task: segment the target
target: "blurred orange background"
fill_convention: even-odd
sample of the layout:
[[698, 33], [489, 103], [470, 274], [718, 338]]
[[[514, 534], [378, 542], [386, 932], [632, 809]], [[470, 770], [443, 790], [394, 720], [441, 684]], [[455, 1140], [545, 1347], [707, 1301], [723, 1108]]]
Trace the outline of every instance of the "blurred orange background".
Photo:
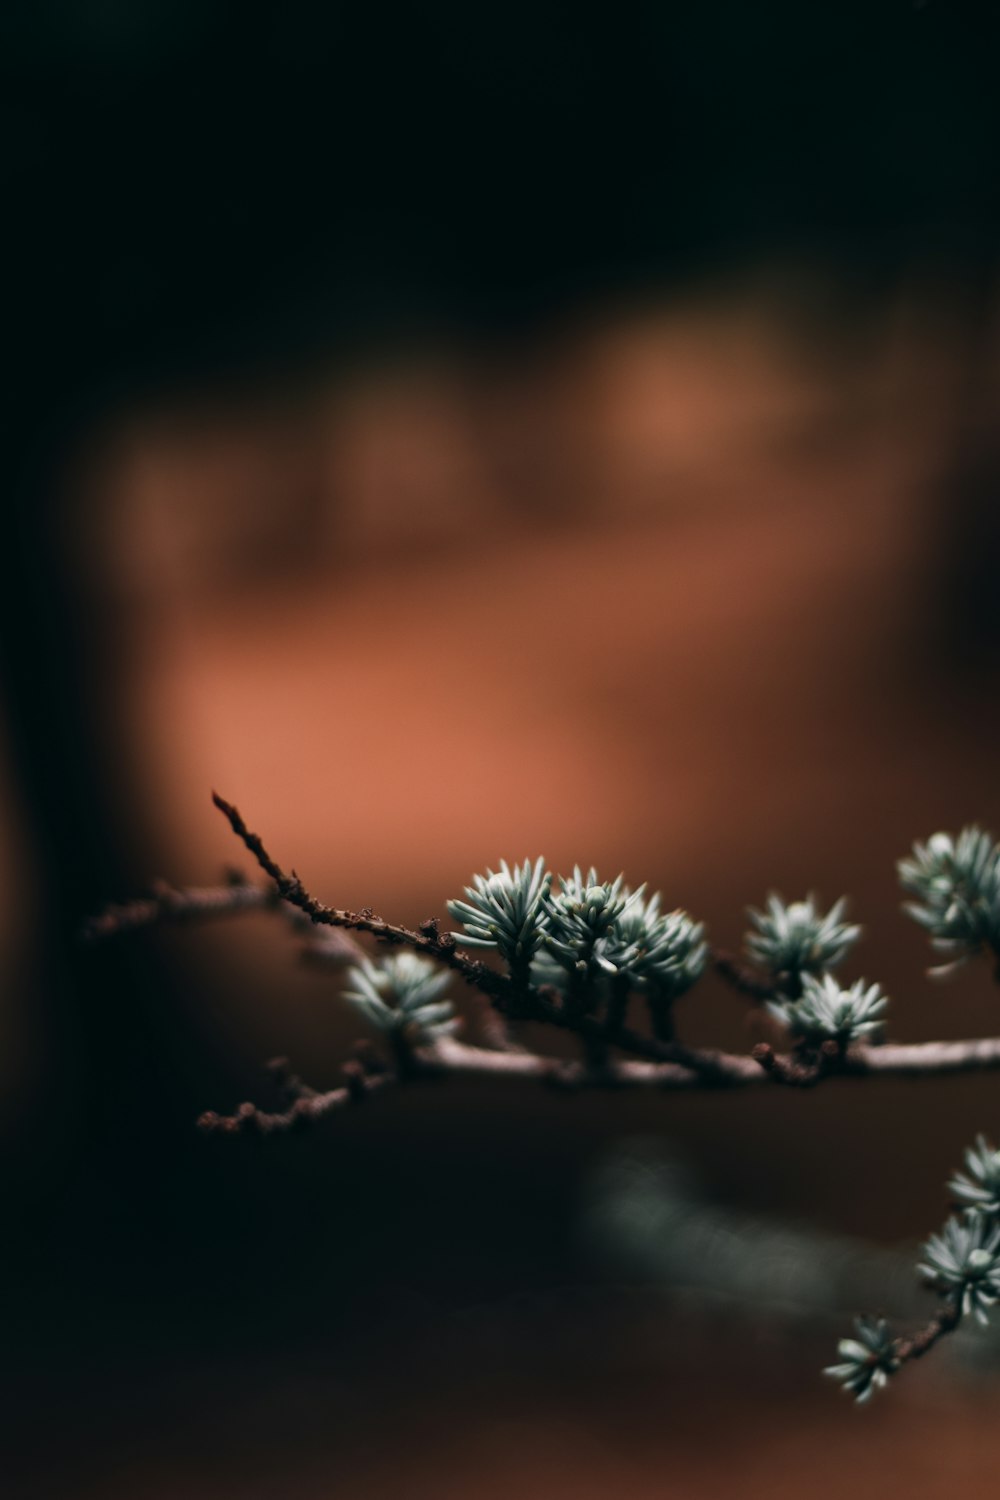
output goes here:
[[[390, 1094], [295, 1140], [205, 1142], [191, 1128], [199, 1111], [268, 1097], [262, 1063], [279, 1052], [318, 1088], [332, 1084], [359, 1026], [273, 917], [151, 932], [85, 951], [76, 939], [83, 918], [155, 878], [203, 885], [248, 862], [208, 800], [216, 787], [320, 898], [415, 924], [500, 857], [586, 865], [661, 889], [732, 950], [765, 893], [847, 895], [866, 932], [856, 969], [888, 990], [895, 1038], [993, 1034], [998, 1003], [985, 968], [928, 984], [926, 944], [901, 913], [893, 863], [916, 839], [975, 820], [996, 828], [998, 477], [994, 217], [943, 198], [934, 234], [909, 222], [887, 273], [883, 227], [867, 221], [828, 249], [820, 197], [808, 244], [775, 216], [760, 244], [718, 231], [719, 244], [637, 275], [627, 254], [572, 298], [554, 229], [573, 208], [554, 205], [531, 313], [508, 311], [524, 286], [484, 260], [491, 314], [403, 318], [390, 338], [369, 309], [304, 341], [269, 334], [244, 358], [240, 294], [223, 325], [221, 358], [201, 345], [242, 220], [225, 212], [185, 254], [193, 310], [168, 339], [172, 302], [152, 321], [166, 255], [141, 234], [134, 265], [120, 238], [135, 221], [125, 155], [88, 207], [107, 281], [79, 278], [44, 327], [70, 332], [51, 364], [37, 352], [12, 411], [35, 414], [12, 443], [20, 485], [10, 551], [0, 789], [8, 832], [0, 852], [0, 1126], [11, 1187], [9, 1399], [17, 1494], [91, 1497], [482, 1496], [793, 1494], [993, 1494], [996, 1359], [933, 1358], [860, 1414], [818, 1378], [854, 1305], [796, 1314], [702, 1296], [596, 1251], [584, 1232], [598, 1164], [650, 1138], [687, 1163], [718, 1211], [908, 1251], [944, 1217], [943, 1181], [976, 1131], [992, 1129], [990, 1076], [736, 1097], [574, 1096], [470, 1082]], [[274, 311], [353, 285], [340, 265], [314, 277], [257, 249], [240, 272]], [[711, 978], [682, 1005], [683, 1039], [748, 1047], [747, 1010]], [[135, 321], [158, 335], [93, 366], [79, 353], [107, 308], [129, 330], [129, 272], [143, 288]], [[167, 192], [151, 168], [158, 214], [193, 225], [219, 179], [186, 163]], [[951, 39], [953, 78], [976, 80], [981, 37]], [[465, 223], [457, 171], [426, 222]], [[402, 214], [399, 264], [420, 265], [420, 233]], [[598, 37], [587, 34], [580, 77], [602, 76]], [[525, 88], [548, 100], [556, 78], [526, 66]], [[251, 197], [245, 141], [233, 192]], [[134, 59], [109, 75], [140, 92]], [[392, 324], [380, 266], [374, 303]]]

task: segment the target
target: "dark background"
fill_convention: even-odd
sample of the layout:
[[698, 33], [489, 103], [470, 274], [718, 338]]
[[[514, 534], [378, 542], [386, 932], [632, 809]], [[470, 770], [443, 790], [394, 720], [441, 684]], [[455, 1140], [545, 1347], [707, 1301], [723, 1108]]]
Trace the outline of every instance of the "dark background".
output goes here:
[[[914, 838], [976, 818], [996, 827], [996, 502], [997, 17], [989, 6], [924, 4], [617, 7], [591, 16], [572, 9], [71, 4], [7, 8], [1, 21], [6, 249], [2, 793], [2, 1120], [7, 1208], [3, 1361], [15, 1494], [119, 1496], [565, 1494], [773, 1492], [777, 1483], [881, 1494], [888, 1465], [920, 1496], [992, 1482], [995, 1382], [956, 1388], [942, 1368], [914, 1371], [864, 1424], [814, 1378], [845, 1319], [778, 1336], [764, 1317], [684, 1313], [585, 1247], [579, 1227], [594, 1164], [621, 1138], [653, 1134], [692, 1160], [717, 1202], [884, 1241], [919, 1238], [940, 1220], [942, 1179], [975, 1129], [991, 1127], [991, 1079], [773, 1099], [573, 1099], [462, 1084], [387, 1098], [293, 1141], [220, 1143], [197, 1137], [196, 1114], [267, 1095], [259, 1064], [282, 1051], [319, 1086], [330, 1084], [356, 1030], [276, 922], [148, 934], [94, 951], [77, 941], [83, 918], [159, 875], [197, 884], [239, 858], [207, 797], [216, 784], [323, 897], [419, 921], [489, 861], [534, 852], [652, 879], [731, 947], [765, 890], [851, 892], [868, 933], [862, 969], [896, 996], [894, 1031], [909, 1038], [996, 1030], [987, 974], [971, 971], [947, 992], [924, 985], [922, 940], [899, 917], [891, 865]], [[709, 984], [684, 1033], [746, 1045], [745, 1015]]]

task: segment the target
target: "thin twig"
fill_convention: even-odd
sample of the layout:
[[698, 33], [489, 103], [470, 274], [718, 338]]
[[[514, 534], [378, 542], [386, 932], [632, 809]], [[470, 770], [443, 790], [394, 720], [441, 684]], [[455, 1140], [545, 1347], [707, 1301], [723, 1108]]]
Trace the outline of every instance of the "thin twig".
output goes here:
[[83, 930], [84, 940], [93, 942], [143, 928], [163, 919], [178, 920], [220, 917], [250, 910], [273, 909], [280, 904], [280, 896], [273, 886], [260, 886], [241, 881], [223, 886], [175, 889], [164, 882], [155, 883], [149, 897], [109, 906], [101, 913], [87, 922]]
[[227, 1134], [250, 1133], [266, 1136], [312, 1125], [330, 1113], [340, 1108], [361, 1103], [372, 1093], [396, 1081], [396, 1076], [363, 1054], [343, 1065], [344, 1085], [326, 1092], [318, 1092], [308, 1087], [291, 1071], [287, 1059], [274, 1059], [268, 1067], [282, 1091], [291, 1101], [286, 1110], [271, 1112], [262, 1110], [250, 1102], [242, 1102], [233, 1115], [224, 1116], [212, 1111], [203, 1112], [196, 1123], [202, 1132]]
[[[248, 1102], [241, 1104], [233, 1116], [222, 1116], [212, 1111], [207, 1111], [198, 1118], [198, 1128], [206, 1133], [236, 1134], [242, 1132], [252, 1132], [266, 1136], [313, 1124], [326, 1115], [337, 1109], [357, 1102], [357, 1092], [348, 1085], [323, 1093], [317, 1093], [298, 1098], [287, 1110], [271, 1113], [260, 1109]], [[364, 1090], [366, 1094], [392, 1081], [391, 1074], [365, 1080]]]
[[902, 1364], [922, 1357], [942, 1338], [956, 1329], [961, 1321], [961, 1308], [957, 1302], [943, 1303], [929, 1323], [912, 1336], [896, 1340], [894, 1347], [895, 1358]]
[[326, 906], [308, 892], [294, 871], [286, 873], [269, 854], [259, 836], [250, 830], [237, 809], [213, 791], [213, 802], [228, 820], [233, 831], [273, 881], [281, 898], [300, 910], [316, 925], [366, 932], [385, 944], [407, 946], [450, 967], [479, 989], [498, 998], [507, 995], [511, 987], [508, 979], [460, 951], [454, 937], [438, 932], [436, 923], [424, 923], [420, 932], [387, 922], [366, 908], [358, 912]]

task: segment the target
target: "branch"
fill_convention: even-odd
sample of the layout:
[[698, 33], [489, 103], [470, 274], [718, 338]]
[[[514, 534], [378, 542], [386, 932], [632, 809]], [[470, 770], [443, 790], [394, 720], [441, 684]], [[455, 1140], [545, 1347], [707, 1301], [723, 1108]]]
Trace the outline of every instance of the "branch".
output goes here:
[[[837, 1078], [900, 1077], [938, 1077], [961, 1073], [1000, 1069], [1000, 1037], [965, 1041], [854, 1048], [841, 1061], [826, 1060], [827, 1066], [808, 1069], [792, 1054], [774, 1054], [765, 1062], [758, 1054], [748, 1055], [681, 1047], [676, 1049], [686, 1062], [653, 1062], [629, 1060], [610, 1062], [600, 1071], [587, 1070], [582, 1064], [562, 1064], [563, 1077], [585, 1087], [648, 1087], [666, 1089], [754, 1088], [769, 1084], [781, 1085], [828, 1082]], [[432, 1049], [423, 1049], [416, 1055], [448, 1072], [484, 1074], [525, 1079], [549, 1077], [552, 1060], [534, 1053], [498, 1053], [444, 1038]]]
[[[659, 1087], [744, 1087], [766, 1082], [798, 1086], [837, 1076], [933, 1076], [1000, 1069], [1000, 1038], [992, 1038], [855, 1048], [840, 1058], [826, 1058], [818, 1069], [807, 1066], [795, 1054], [775, 1054], [772, 1049], [755, 1049], [756, 1057], [659, 1041], [623, 1027], [611, 1032], [593, 1016], [570, 1016], [540, 989], [515, 990], [509, 978], [468, 957], [448, 934], [440, 934], [435, 919], [422, 924], [419, 932], [386, 922], [366, 908], [359, 912], [324, 906], [305, 889], [294, 871], [289, 876], [270, 856], [258, 835], [250, 832], [237, 809], [213, 792], [213, 801], [274, 883], [281, 898], [304, 913], [315, 924], [367, 932], [386, 944], [404, 945], [448, 965], [503, 1008], [528, 1005], [526, 1017], [577, 1033], [586, 1041], [604, 1042], [658, 1067], [651, 1070], [608, 1066], [607, 1075], [613, 1082], [640, 1082]], [[731, 980], [739, 974], [739, 988], [762, 999], [763, 984], [721, 953], [715, 967]], [[490, 1057], [508, 1055], [463, 1046], [464, 1071], [490, 1071], [472, 1063], [469, 1053]], [[509, 1053], [516, 1065], [529, 1061], [547, 1062], [531, 1054]], [[581, 1072], [584, 1082], [603, 1075]], [[517, 1068], [502, 1069], [509, 1077]]]
[[856, 1076], [875, 1075], [900, 1077], [939, 1076], [958, 1073], [991, 1071], [1000, 1067], [1000, 1037], [937, 1041], [915, 1044], [888, 1044], [876, 1047], [859, 1048], [848, 1054], [843, 1066], [845, 1072]]
[[82, 935], [87, 942], [94, 942], [146, 927], [162, 919], [182, 920], [228, 916], [247, 910], [275, 909], [280, 903], [280, 896], [273, 887], [259, 886], [241, 880], [234, 880], [226, 886], [176, 889], [163, 882], [155, 882], [148, 898], [110, 905], [101, 913], [85, 924]]
[[85, 942], [95, 943], [150, 926], [160, 921], [184, 921], [235, 915], [245, 911], [263, 910], [280, 913], [297, 929], [310, 929], [308, 943], [301, 953], [305, 961], [318, 967], [340, 969], [363, 958], [365, 950], [344, 931], [333, 928], [314, 928], [301, 911], [284, 901], [272, 885], [256, 886], [242, 878], [233, 878], [225, 886], [172, 888], [165, 882], [154, 882], [151, 897], [110, 905], [83, 925], [81, 935]]
[[512, 989], [510, 980], [460, 952], [455, 939], [448, 934], [440, 934], [435, 918], [423, 923], [419, 932], [385, 921], [366, 907], [358, 912], [323, 905], [306, 890], [294, 870], [289, 874], [270, 856], [259, 836], [250, 831], [238, 810], [213, 791], [212, 801], [228, 820], [233, 831], [257, 861], [262, 870], [273, 880], [281, 898], [300, 911], [315, 925], [366, 932], [385, 944], [407, 946], [459, 972], [466, 981], [495, 998], [507, 997]]
[[909, 1337], [896, 1340], [894, 1348], [895, 1356], [899, 1363], [903, 1364], [920, 1358], [936, 1345], [941, 1338], [957, 1329], [962, 1319], [961, 1309], [958, 1303], [943, 1303], [929, 1323], [915, 1334]]
[[369, 907], [358, 912], [324, 905], [308, 892], [295, 872], [286, 873], [268, 852], [259, 835], [250, 831], [237, 808], [213, 791], [213, 802], [259, 865], [274, 882], [280, 897], [317, 925], [366, 932], [385, 944], [405, 946], [452, 968], [494, 1002], [500, 1010], [574, 1032], [595, 1049], [609, 1045], [651, 1061], [676, 1063], [717, 1083], [728, 1083], [733, 1072], [721, 1053], [658, 1041], [620, 1026], [612, 1032], [592, 1016], [570, 1013], [541, 990], [526, 984], [516, 986], [510, 978], [467, 956], [450, 934], [440, 934], [436, 918], [423, 922], [418, 932], [375, 916]]
[[[509, 1013], [576, 1033], [597, 1055], [602, 1045], [630, 1055], [631, 1061], [566, 1064], [506, 1042], [500, 1032], [490, 1035], [488, 1047], [476, 1047], [450, 1040], [414, 1052], [415, 1072], [482, 1074], [554, 1080], [577, 1087], [648, 1087], [671, 1090], [757, 1087], [763, 1083], [805, 1088], [836, 1077], [929, 1077], [1000, 1069], [1000, 1037], [854, 1048], [843, 1054], [808, 1057], [796, 1052], [777, 1053], [767, 1044], [759, 1044], [749, 1056], [652, 1038], [620, 1025], [611, 1026], [590, 1015], [569, 1015], [553, 991], [513, 984], [510, 978], [469, 957], [450, 934], [440, 934], [435, 918], [422, 923], [418, 932], [383, 920], [366, 908], [358, 912], [323, 905], [306, 890], [293, 870], [289, 876], [270, 855], [259, 836], [250, 831], [236, 808], [213, 792], [213, 800], [273, 884], [271, 888], [236, 878], [227, 886], [177, 889], [159, 882], [148, 899], [111, 906], [88, 923], [84, 934], [91, 942], [144, 927], [160, 920], [211, 918], [252, 910], [277, 910], [316, 929], [306, 958], [336, 967], [357, 960], [361, 952], [347, 935], [349, 930], [368, 933], [385, 944], [405, 946], [450, 967], [491, 1002], [498, 1026]], [[242, 1119], [269, 1120], [268, 1129], [282, 1129], [302, 1118], [317, 1118], [353, 1098], [345, 1087], [326, 1094], [308, 1094], [283, 1114], [268, 1116], [246, 1105]], [[769, 992], [765, 981], [722, 952], [715, 954], [715, 970], [748, 997], [759, 1001]], [[203, 1119], [206, 1128], [233, 1128], [221, 1117], [210, 1114]]]
[[205, 1111], [197, 1121], [198, 1128], [206, 1133], [237, 1134], [243, 1132], [265, 1136], [313, 1125], [328, 1114], [342, 1107], [360, 1104], [372, 1093], [396, 1080], [396, 1076], [382, 1066], [363, 1044], [358, 1047], [356, 1057], [344, 1064], [341, 1071], [345, 1081], [342, 1086], [326, 1092], [318, 1092], [307, 1086], [291, 1072], [287, 1059], [274, 1059], [267, 1067], [290, 1103], [284, 1111], [266, 1112], [249, 1102], [242, 1103], [233, 1115], [223, 1116], [213, 1111]]
[[[466, 930], [468, 944], [497, 950], [507, 973], [474, 959], [431, 917], [415, 930], [385, 921], [366, 907], [358, 911], [324, 905], [280, 866], [234, 806], [213, 792], [213, 801], [271, 883], [261, 887], [237, 878], [224, 887], [176, 889], [159, 882], [148, 899], [108, 907], [84, 932], [91, 941], [147, 926], [158, 920], [214, 917], [254, 909], [277, 910], [310, 933], [306, 956], [326, 965], [358, 964], [348, 997], [383, 1030], [388, 1056], [384, 1062], [364, 1043], [341, 1069], [342, 1084], [323, 1093], [306, 1085], [282, 1058], [268, 1065], [284, 1105], [270, 1112], [246, 1101], [230, 1116], [207, 1111], [197, 1122], [204, 1132], [269, 1136], [315, 1123], [341, 1108], [358, 1105], [389, 1085], [452, 1076], [530, 1080], [564, 1088], [708, 1090], [773, 1086], [811, 1088], [835, 1078], [932, 1077], [1000, 1069], [1000, 1037], [879, 1046], [887, 1000], [878, 986], [859, 980], [845, 991], [828, 973], [861, 931], [842, 922], [843, 899], [824, 916], [811, 898], [788, 906], [772, 895], [766, 913], [750, 911], [757, 931], [747, 941], [766, 973], [702, 942], [703, 930], [682, 913], [660, 918], [658, 895], [627, 922], [623, 910], [642, 895], [582, 878], [579, 869], [548, 906], [551, 878], [540, 861], [476, 878], [467, 903], [450, 901], [448, 908]], [[982, 1136], [966, 1154], [967, 1170], [950, 1184], [961, 1206], [924, 1247], [920, 1271], [945, 1298], [927, 1323], [910, 1336], [896, 1336], [881, 1316], [855, 1319], [856, 1336], [839, 1341], [840, 1362], [825, 1371], [862, 1402], [904, 1365], [920, 1358], [959, 1326], [970, 1308], [981, 1321], [1000, 1296], [1000, 1154]], [[966, 958], [986, 947], [1000, 955], [1000, 846], [973, 827], [954, 840], [940, 833], [900, 865], [902, 884], [924, 900], [910, 909], [940, 949]], [[683, 1044], [674, 1037], [672, 1004], [704, 971], [706, 955], [718, 976], [754, 1005], [764, 1004], [784, 1024], [793, 1045], [782, 1053], [762, 1041], [748, 1055]], [[373, 970], [350, 932], [366, 933], [382, 944], [408, 949], [459, 974], [486, 1005], [481, 1046], [457, 1041], [453, 1007], [440, 999], [445, 979], [404, 956]], [[570, 1032], [582, 1043], [580, 1059], [568, 1062], [527, 1049], [510, 1036], [509, 1021], [537, 1022]], [[953, 893], [984, 882], [992, 926], [986, 937]], [[541, 940], [569, 976], [556, 985], [533, 982], [531, 960]], [[624, 1023], [633, 990], [648, 995], [652, 1035], [634, 1031]], [[825, 969], [803, 972], [803, 953]], [[613, 927], [607, 958], [596, 947]], [[395, 1008], [383, 999], [382, 984], [392, 985]]]
[[[408, 1057], [405, 1082], [449, 1076], [483, 1077], [539, 1082], [572, 1090], [586, 1089], [684, 1091], [762, 1087], [770, 1084], [803, 1087], [838, 1077], [935, 1076], [1000, 1067], [1000, 1040], [855, 1049], [837, 1067], [808, 1069], [790, 1054], [778, 1054], [765, 1066], [758, 1057], [682, 1049], [694, 1055], [697, 1066], [629, 1059], [608, 1061], [598, 1069], [530, 1052], [498, 1051], [442, 1037], [432, 1046], [413, 1048]], [[360, 1102], [372, 1091], [389, 1083], [402, 1081], [399, 1074], [382, 1070], [366, 1052], [365, 1060], [345, 1064], [346, 1086], [322, 1093], [301, 1087], [287, 1111], [270, 1114], [246, 1102], [231, 1117], [208, 1112], [198, 1120], [200, 1129], [232, 1133], [251, 1128], [264, 1135], [312, 1123], [339, 1108]], [[928, 1329], [905, 1343], [904, 1359], [917, 1358], [951, 1326], [943, 1326], [929, 1339]], [[947, 1307], [931, 1327], [947, 1315]]]
[[[405, 1082], [451, 1075], [484, 1076], [541, 1082], [568, 1089], [591, 1087], [612, 1089], [636, 1087], [669, 1088], [694, 1088], [705, 1085], [702, 1075], [676, 1065], [629, 1061], [610, 1062], [599, 1070], [588, 1069], [582, 1062], [567, 1062], [529, 1052], [496, 1051], [443, 1038], [430, 1047], [412, 1049], [407, 1058]], [[249, 1130], [265, 1136], [315, 1123], [337, 1109], [361, 1102], [373, 1091], [388, 1084], [404, 1081], [401, 1072], [380, 1071], [369, 1058], [355, 1060], [345, 1065], [346, 1085], [326, 1092], [312, 1091], [295, 1078], [294, 1096], [287, 1110], [271, 1113], [245, 1102], [230, 1117], [208, 1111], [196, 1122], [202, 1131], [234, 1134]], [[734, 1058], [734, 1063], [747, 1066], [744, 1082], [767, 1082], [767, 1076], [748, 1059]]]

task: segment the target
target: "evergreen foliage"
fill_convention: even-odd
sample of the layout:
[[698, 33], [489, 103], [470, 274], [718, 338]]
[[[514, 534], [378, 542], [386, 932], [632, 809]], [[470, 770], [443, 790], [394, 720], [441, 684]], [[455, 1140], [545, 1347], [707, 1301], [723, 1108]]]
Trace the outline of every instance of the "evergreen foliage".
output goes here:
[[391, 1033], [406, 1033], [413, 1042], [431, 1042], [456, 1030], [453, 1005], [440, 998], [450, 983], [450, 976], [419, 955], [406, 951], [381, 957], [377, 962], [364, 958], [349, 968], [343, 997], [380, 1031]]
[[915, 843], [911, 856], [898, 861], [899, 878], [904, 889], [918, 898], [904, 906], [908, 914], [930, 933], [933, 949], [959, 963], [985, 949], [1000, 953], [1000, 849], [991, 836], [974, 825], [964, 828], [956, 839], [945, 833], [935, 833], [926, 844]]
[[768, 1003], [767, 1010], [786, 1026], [793, 1038], [809, 1046], [818, 1047], [829, 1040], [844, 1048], [855, 1042], [865, 1040], [871, 1042], [881, 1035], [888, 1001], [876, 983], [866, 987], [863, 978], [844, 990], [830, 974], [824, 974], [818, 979], [805, 972], [802, 976], [802, 993], [799, 999], [781, 999]]
[[818, 975], [840, 963], [861, 936], [861, 927], [842, 922], [847, 903], [843, 897], [825, 914], [819, 912], [813, 894], [802, 901], [786, 903], [773, 892], [767, 899], [765, 911], [749, 908], [748, 914], [754, 929], [746, 934], [745, 945], [749, 957], [769, 974], [782, 987], [796, 987], [803, 974]]
[[[412, 930], [362, 911], [325, 906], [278, 865], [235, 808], [216, 795], [215, 802], [271, 882], [262, 888], [243, 881], [220, 890], [159, 890], [153, 898], [110, 908], [88, 926], [90, 937], [104, 937], [156, 921], [269, 907], [311, 924], [317, 957], [341, 970], [349, 962], [343, 998], [389, 1041], [390, 1066], [363, 1051], [345, 1069], [345, 1084], [324, 1094], [287, 1080], [290, 1108], [273, 1114], [244, 1103], [232, 1117], [206, 1113], [200, 1123], [208, 1130], [286, 1130], [366, 1097], [389, 1083], [448, 1073], [541, 1079], [577, 1086], [729, 1089], [773, 1085], [803, 1088], [840, 1077], [917, 1076], [1000, 1068], [1000, 1037], [890, 1047], [882, 1042], [889, 1002], [878, 984], [858, 978], [845, 985], [830, 972], [848, 958], [862, 931], [846, 921], [843, 897], [824, 913], [813, 896], [787, 903], [772, 893], [762, 909], [751, 908], [744, 944], [752, 969], [709, 947], [704, 926], [680, 909], [663, 912], [659, 896], [576, 865], [569, 876], [553, 876], [541, 858], [474, 875], [463, 896], [446, 904], [459, 929], [444, 935], [432, 916]], [[910, 1336], [895, 1334], [882, 1316], [862, 1315], [826, 1373], [861, 1403], [970, 1316], [984, 1323], [1000, 1299], [1000, 1151], [980, 1135], [949, 1182], [956, 1212], [923, 1245], [916, 1272], [940, 1300], [931, 1321]], [[897, 864], [908, 913], [928, 934], [933, 952], [949, 957], [944, 973], [978, 954], [1000, 955], [1000, 848], [989, 833], [971, 825], [956, 836], [938, 832]], [[761, 1040], [747, 1055], [684, 1044], [675, 1035], [673, 1005], [711, 969], [752, 1003], [757, 1023], [782, 1029], [786, 1051]], [[581, 1047], [578, 1063], [527, 1048], [506, 1030], [511, 1020], [525, 1020], [575, 1035]], [[476, 1045], [454, 1039], [461, 1022], [445, 993], [454, 973], [480, 995], [487, 1041]], [[370, 958], [349, 934], [366, 934], [383, 948]], [[637, 1029], [628, 1013], [638, 998], [648, 1014]], [[470, 956], [481, 951], [495, 955], [495, 965]]]

